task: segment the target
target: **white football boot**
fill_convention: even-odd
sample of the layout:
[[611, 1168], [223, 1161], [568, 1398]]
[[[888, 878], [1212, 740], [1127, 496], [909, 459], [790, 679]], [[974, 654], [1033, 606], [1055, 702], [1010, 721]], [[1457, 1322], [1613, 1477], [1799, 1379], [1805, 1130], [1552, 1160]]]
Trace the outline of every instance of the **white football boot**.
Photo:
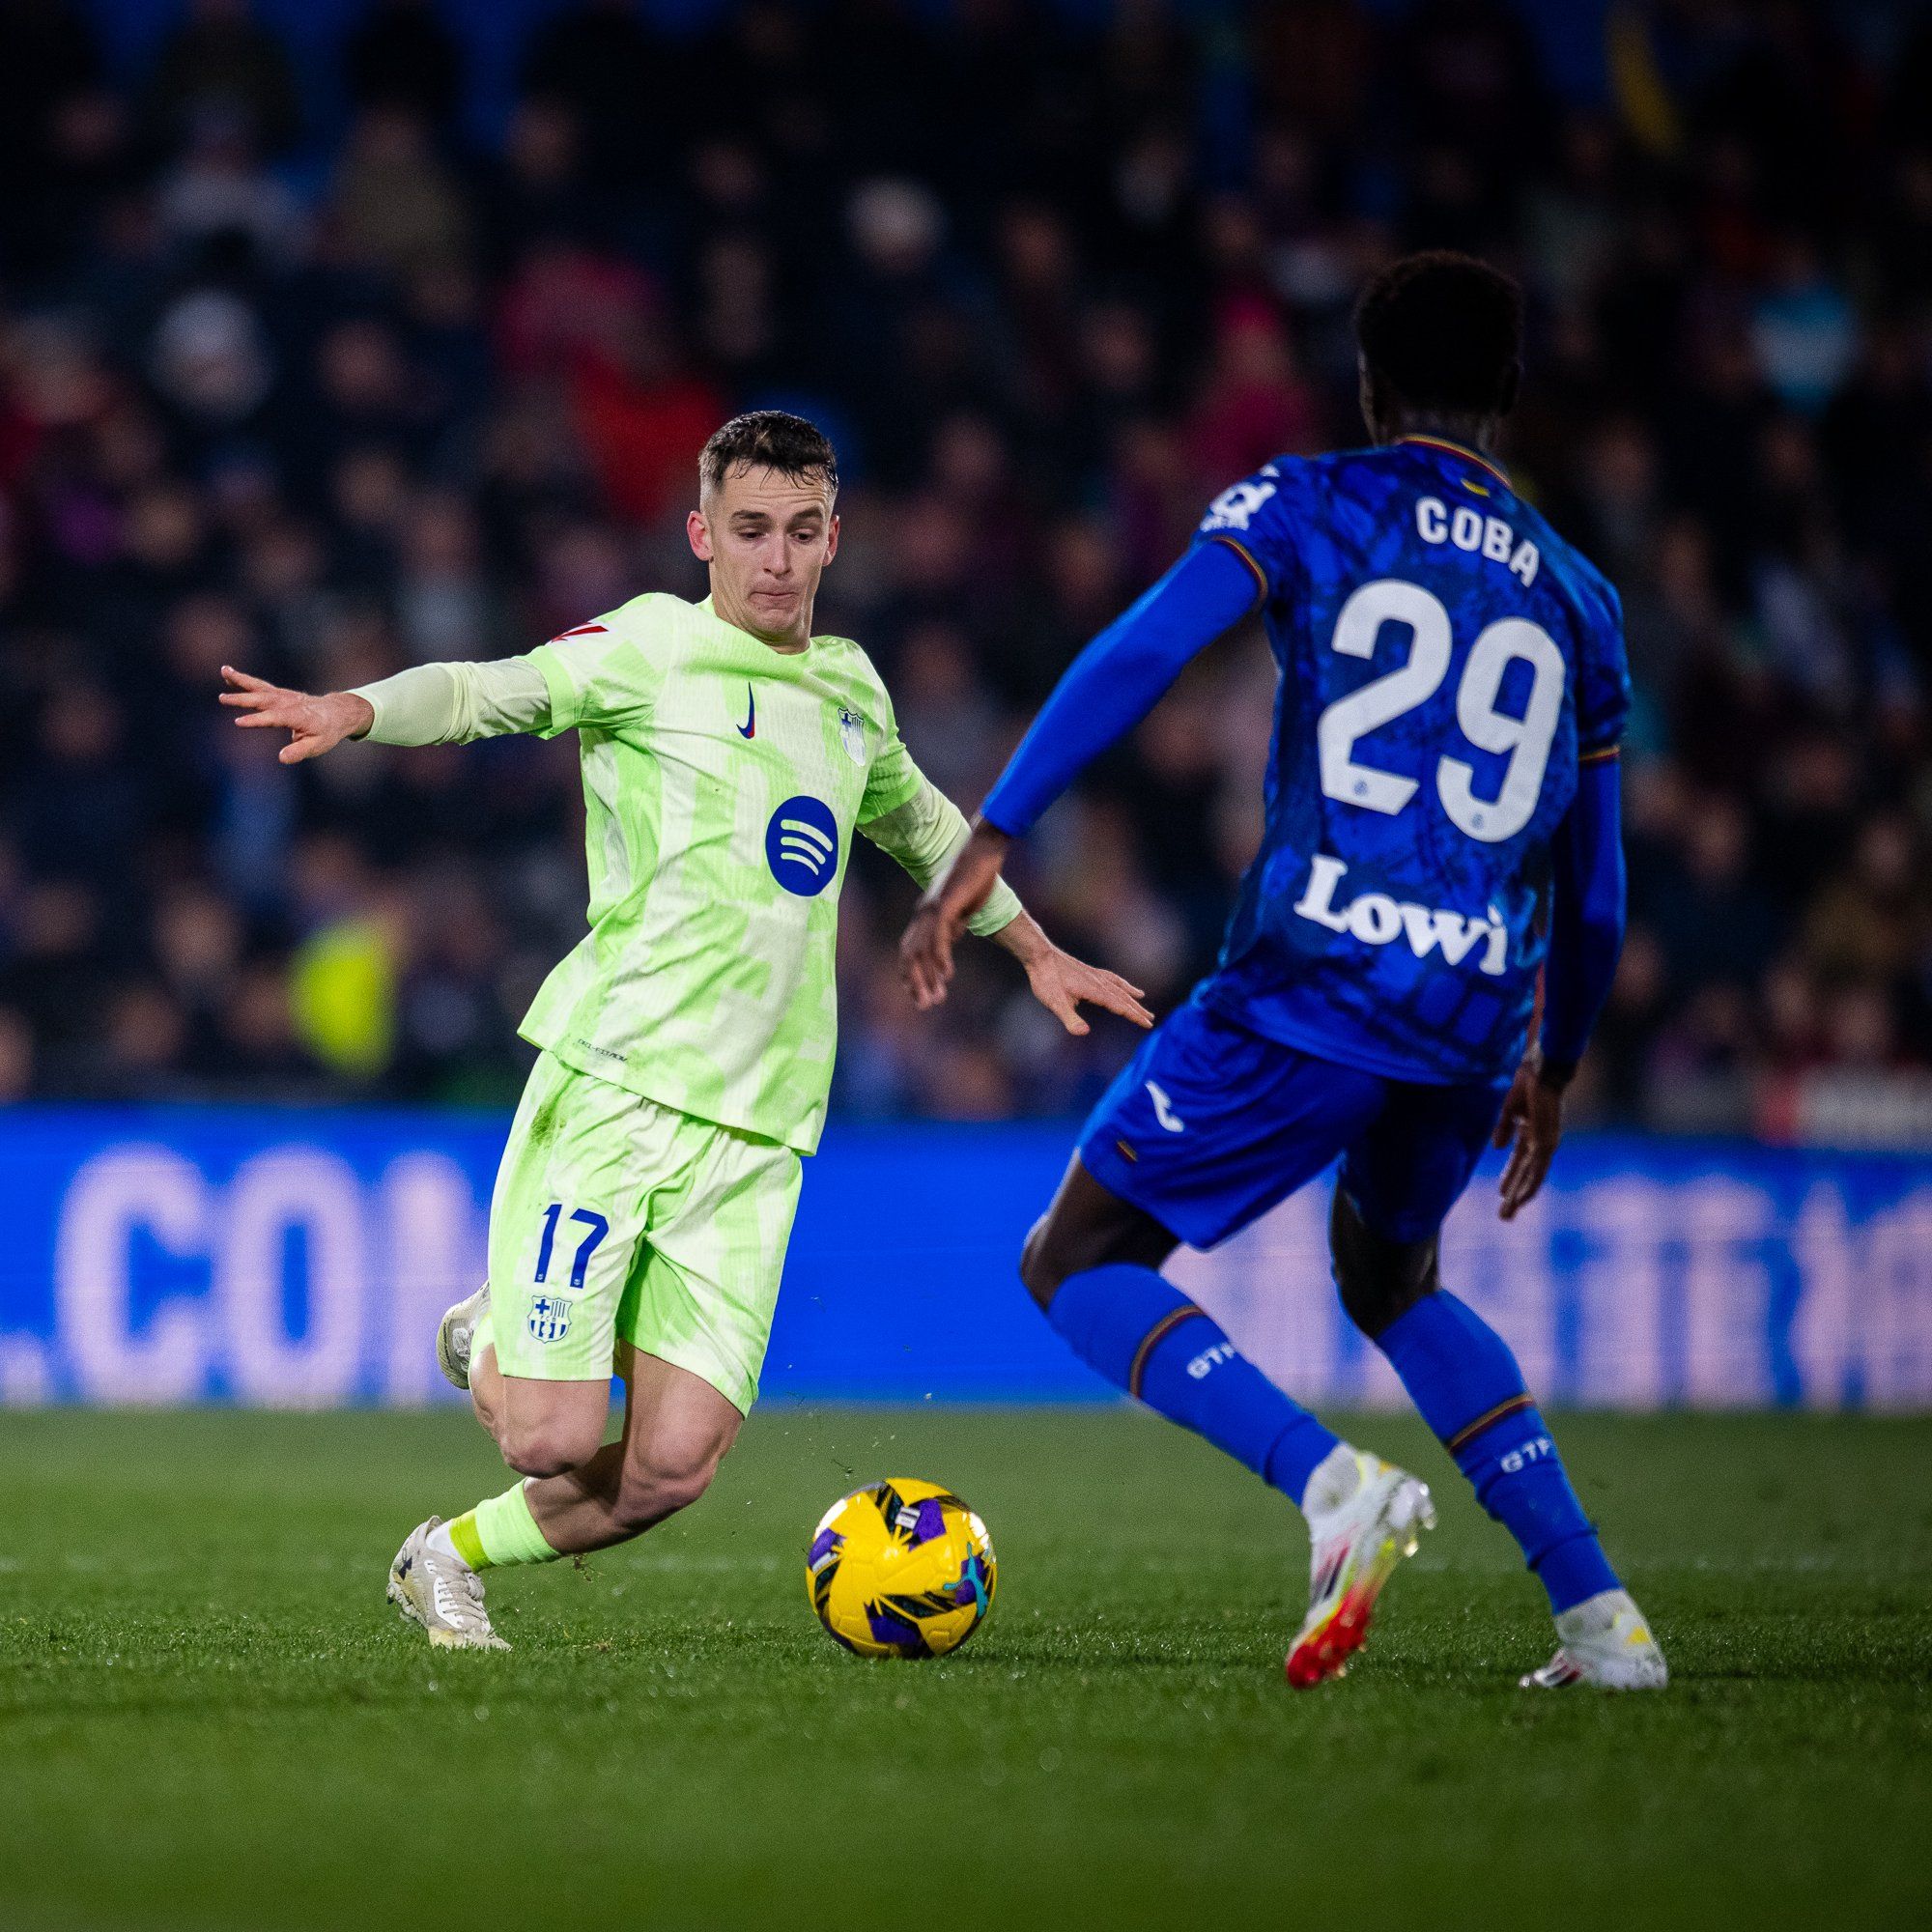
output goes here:
[[437, 1337], [437, 1360], [441, 1373], [456, 1388], [467, 1391], [469, 1385], [469, 1364], [477, 1321], [490, 1307], [490, 1292], [487, 1282], [471, 1294], [448, 1309], [440, 1322]]
[[475, 1572], [452, 1549], [438, 1549], [430, 1539], [442, 1520], [433, 1516], [411, 1532], [390, 1567], [386, 1594], [405, 1618], [418, 1623], [427, 1633], [432, 1644], [440, 1647], [506, 1650], [511, 1647], [494, 1633], [485, 1607], [482, 1585]]
[[1367, 1637], [1377, 1599], [1403, 1557], [1415, 1553], [1421, 1530], [1435, 1527], [1435, 1512], [1427, 1485], [1401, 1469], [1346, 1443], [1337, 1446], [1311, 1476], [1302, 1500], [1311, 1537], [1310, 1608], [1284, 1664], [1290, 1685], [1302, 1689], [1344, 1674], [1348, 1661]]
[[1555, 1689], [1580, 1683], [1614, 1690], [1663, 1689], [1669, 1680], [1665, 1661], [1640, 1610], [1625, 1590], [1605, 1590], [1556, 1615], [1555, 1622], [1561, 1645], [1548, 1663], [1519, 1680], [1522, 1688]]

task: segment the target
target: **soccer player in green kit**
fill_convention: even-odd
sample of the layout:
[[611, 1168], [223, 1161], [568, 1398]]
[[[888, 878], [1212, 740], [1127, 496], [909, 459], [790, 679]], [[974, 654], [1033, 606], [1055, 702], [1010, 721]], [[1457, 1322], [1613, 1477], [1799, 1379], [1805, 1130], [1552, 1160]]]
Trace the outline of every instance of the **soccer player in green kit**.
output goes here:
[[[390, 1567], [388, 1597], [439, 1645], [496, 1648], [479, 1573], [604, 1548], [634, 1538], [703, 1493], [754, 1399], [806, 1155], [821, 1131], [836, 1045], [836, 904], [855, 829], [889, 852], [923, 887], [966, 839], [964, 817], [913, 765], [879, 676], [857, 644], [810, 631], [815, 590], [838, 545], [836, 455], [813, 424], [779, 412], [756, 412], [724, 424], [705, 445], [688, 536], [711, 580], [703, 604], [649, 593], [519, 658], [418, 667], [356, 691], [311, 696], [225, 668], [238, 724], [289, 730], [281, 760], [294, 764], [357, 736], [394, 745], [459, 744], [500, 733], [579, 731], [586, 810], [590, 930], [543, 985], [521, 1030], [541, 1051], [514, 1121], [491, 1202], [488, 1284], [444, 1316], [438, 1356], [524, 1482], [445, 1522], [433, 1517], [412, 1531]], [[1078, 1035], [1085, 1002], [1150, 1025], [1134, 987], [1056, 949], [1004, 885], [971, 923], [1020, 960], [1037, 998]], [[604, 1442], [612, 1367], [628, 1390], [620, 1439]]]

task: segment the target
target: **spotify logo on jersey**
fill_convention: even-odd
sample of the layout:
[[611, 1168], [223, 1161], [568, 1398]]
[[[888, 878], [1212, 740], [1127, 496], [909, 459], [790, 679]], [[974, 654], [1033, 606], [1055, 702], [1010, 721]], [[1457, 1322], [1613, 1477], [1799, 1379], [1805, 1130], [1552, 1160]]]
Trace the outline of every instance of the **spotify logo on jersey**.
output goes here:
[[770, 818], [765, 838], [766, 857], [774, 877], [785, 891], [799, 896], [814, 896], [830, 882], [838, 867], [838, 841], [837, 823], [828, 806], [810, 795], [797, 795], [782, 802]]

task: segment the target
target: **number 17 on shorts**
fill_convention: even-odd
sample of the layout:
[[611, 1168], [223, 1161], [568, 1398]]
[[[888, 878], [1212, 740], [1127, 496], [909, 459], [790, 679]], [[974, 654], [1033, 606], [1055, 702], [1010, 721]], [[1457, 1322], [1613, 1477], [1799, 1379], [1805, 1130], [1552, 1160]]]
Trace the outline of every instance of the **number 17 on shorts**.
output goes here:
[[[559, 1222], [582, 1223], [584, 1231], [572, 1258], [568, 1277], [569, 1290], [582, 1292], [592, 1254], [609, 1234], [609, 1218], [589, 1208], [572, 1208], [566, 1216], [565, 1204], [555, 1201], [545, 1211], [533, 1280], [535, 1287], [549, 1284]], [[554, 1292], [530, 1297], [526, 1327], [532, 1339], [545, 1347], [568, 1339], [573, 1303], [571, 1296]]]

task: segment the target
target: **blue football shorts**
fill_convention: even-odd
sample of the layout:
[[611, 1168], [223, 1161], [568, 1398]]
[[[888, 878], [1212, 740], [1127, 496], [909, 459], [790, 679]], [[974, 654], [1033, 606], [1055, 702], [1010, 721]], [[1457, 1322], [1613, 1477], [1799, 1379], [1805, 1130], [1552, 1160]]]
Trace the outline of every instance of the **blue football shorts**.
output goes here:
[[1371, 1229], [1393, 1240], [1423, 1240], [1433, 1236], [1469, 1179], [1499, 1115], [1509, 1083], [1445, 1086], [1401, 1081], [1332, 1062], [1247, 1031], [1194, 1000], [1172, 1014], [1148, 1038], [1097, 1104], [1083, 1129], [1078, 1152], [1083, 1166], [1110, 1191], [1138, 1207], [1189, 1245], [1209, 1249], [1247, 1226], [1341, 1157], [1340, 1181]]

